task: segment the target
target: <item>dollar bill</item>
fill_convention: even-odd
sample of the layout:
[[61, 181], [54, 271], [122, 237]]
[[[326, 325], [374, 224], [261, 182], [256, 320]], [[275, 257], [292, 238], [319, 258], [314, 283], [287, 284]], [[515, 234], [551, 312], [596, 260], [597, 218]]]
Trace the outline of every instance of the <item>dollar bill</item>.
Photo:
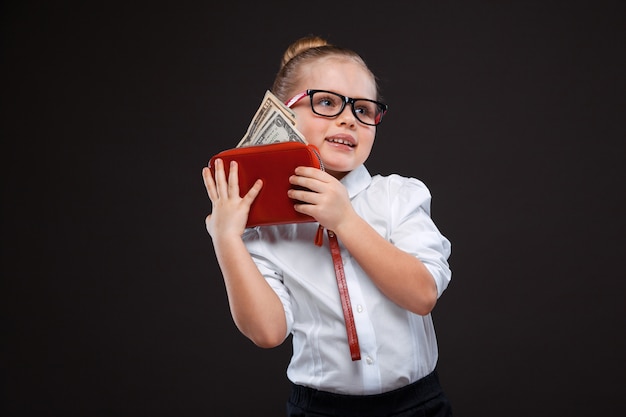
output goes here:
[[295, 113], [281, 102], [274, 94], [267, 90], [264, 97], [245, 134], [236, 147], [249, 146], [270, 143], [290, 141], [296, 141], [307, 143], [305, 138], [295, 127], [296, 121]]
[[259, 131], [257, 135], [254, 136], [250, 145], [256, 145], [280, 142], [285, 142], [289, 141], [307, 143], [302, 134], [292, 125], [286, 121], [280, 113], [274, 112], [268, 119]]

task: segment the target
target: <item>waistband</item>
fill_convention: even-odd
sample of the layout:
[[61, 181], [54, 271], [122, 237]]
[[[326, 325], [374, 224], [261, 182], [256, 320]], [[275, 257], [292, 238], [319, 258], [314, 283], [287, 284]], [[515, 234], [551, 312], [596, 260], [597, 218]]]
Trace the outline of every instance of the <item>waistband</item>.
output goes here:
[[369, 395], [351, 395], [332, 393], [291, 383], [290, 403], [311, 412], [323, 413], [332, 411], [346, 417], [360, 417], [375, 416], [388, 413], [393, 409], [397, 412], [418, 406], [441, 394], [442, 390], [436, 370], [412, 384], [385, 393]]

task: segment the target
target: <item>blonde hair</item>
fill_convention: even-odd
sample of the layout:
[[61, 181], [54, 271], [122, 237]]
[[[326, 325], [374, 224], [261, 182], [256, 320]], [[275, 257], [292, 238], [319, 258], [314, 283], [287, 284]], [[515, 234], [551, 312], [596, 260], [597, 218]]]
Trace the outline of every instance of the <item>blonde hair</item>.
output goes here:
[[284, 101], [290, 99], [289, 95], [295, 93], [293, 90], [299, 82], [301, 75], [301, 68], [314, 61], [325, 58], [332, 57], [351, 59], [361, 65], [372, 77], [376, 85], [376, 90], [378, 91], [377, 79], [360, 55], [352, 50], [331, 44], [323, 38], [313, 35], [309, 35], [297, 40], [290, 45], [284, 53], [281, 61], [279, 70], [275, 78], [271, 91], [275, 95], [280, 99]]

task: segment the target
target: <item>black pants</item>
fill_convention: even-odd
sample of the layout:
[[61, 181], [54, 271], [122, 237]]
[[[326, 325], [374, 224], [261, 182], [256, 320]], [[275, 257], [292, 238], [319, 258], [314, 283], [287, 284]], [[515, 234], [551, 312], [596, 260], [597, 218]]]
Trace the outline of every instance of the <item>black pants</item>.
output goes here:
[[287, 417], [451, 417], [452, 413], [450, 404], [440, 385], [437, 372], [435, 371], [410, 385], [385, 393], [373, 395], [344, 395], [331, 393], [293, 384], [290, 397], [287, 404]]

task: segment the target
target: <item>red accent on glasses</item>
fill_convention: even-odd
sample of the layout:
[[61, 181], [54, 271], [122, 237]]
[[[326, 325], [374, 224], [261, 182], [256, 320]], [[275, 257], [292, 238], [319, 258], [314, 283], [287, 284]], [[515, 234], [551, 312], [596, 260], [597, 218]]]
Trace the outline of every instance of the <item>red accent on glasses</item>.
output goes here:
[[298, 94], [286, 102], [285, 103], [286, 107], [290, 108], [292, 106], [305, 97], [308, 96], [308, 91], [304, 91], [304, 92]]

